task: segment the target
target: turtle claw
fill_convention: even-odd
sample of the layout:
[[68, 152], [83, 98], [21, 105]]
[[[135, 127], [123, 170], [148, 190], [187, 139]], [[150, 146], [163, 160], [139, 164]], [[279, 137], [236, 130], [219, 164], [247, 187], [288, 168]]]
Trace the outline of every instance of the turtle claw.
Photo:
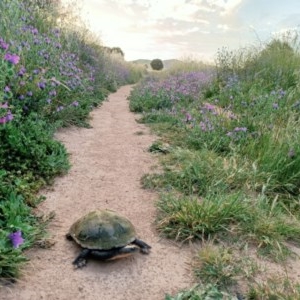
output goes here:
[[131, 243], [139, 247], [140, 248], [140, 252], [143, 254], [149, 254], [150, 252], [151, 246], [144, 242], [144, 241], [137, 239], [136, 239]]
[[75, 260], [73, 263], [73, 264], [75, 268], [75, 269], [79, 269], [87, 265], [87, 263], [86, 259], [78, 259], [80, 260]]
[[143, 254], [149, 254], [150, 252], [150, 248], [140, 248], [140, 252]]
[[85, 266], [86, 266], [87, 262], [86, 258], [89, 256], [90, 252], [90, 250], [88, 249], [83, 249], [76, 259], [73, 261], [73, 265], [74, 265], [76, 269], [81, 268]]

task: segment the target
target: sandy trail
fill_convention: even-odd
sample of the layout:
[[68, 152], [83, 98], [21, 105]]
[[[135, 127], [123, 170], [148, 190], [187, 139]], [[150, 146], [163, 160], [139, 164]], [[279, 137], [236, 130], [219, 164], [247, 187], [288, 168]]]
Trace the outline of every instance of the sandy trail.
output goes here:
[[[44, 213], [55, 211], [56, 217], [48, 229], [56, 242], [51, 249], [31, 249], [28, 254], [31, 260], [19, 282], [13, 286], [2, 288], [0, 292], [0, 300], [33, 300], [38, 299], [55, 300], [84, 299], [119, 300], [154, 300], [164, 299], [165, 293], [173, 293], [192, 284], [192, 276], [187, 264], [190, 259], [190, 249], [181, 249], [167, 241], [160, 238], [154, 228], [156, 194], [141, 188], [140, 179], [143, 175], [151, 171], [151, 167], [156, 164], [155, 158], [148, 153], [147, 149], [155, 138], [143, 124], [138, 124], [135, 120], [136, 116], [128, 110], [128, 97], [131, 86], [126, 86], [121, 88], [92, 113], [91, 129], [77, 128], [62, 129], [56, 136], [65, 144], [69, 152], [72, 165], [70, 172], [65, 176], [57, 179], [53, 187], [43, 193], [48, 199], [39, 206]], [[115, 210], [128, 217], [136, 227], [139, 237], [152, 246], [151, 254], [147, 256], [139, 253], [132, 257], [109, 262], [89, 261], [87, 267], [75, 271], [71, 263], [80, 250], [74, 243], [66, 240], [65, 235], [72, 223], [78, 218], [89, 211], [98, 208], [107, 208]]]

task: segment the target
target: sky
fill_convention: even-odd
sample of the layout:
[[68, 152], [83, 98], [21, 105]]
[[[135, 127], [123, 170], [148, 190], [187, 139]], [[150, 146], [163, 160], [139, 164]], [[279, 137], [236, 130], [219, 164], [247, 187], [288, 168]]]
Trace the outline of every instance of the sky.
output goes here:
[[111, 47], [120, 47], [125, 54], [125, 59], [129, 61], [139, 59], [151, 59], [158, 58], [163, 60], [168, 59], [199, 59], [205, 61], [213, 61], [217, 51], [223, 47], [233, 50], [267, 41], [273, 36], [289, 30], [300, 30], [300, 0], [294, 0], [79, 0], [82, 18], [92, 32], [99, 36], [104, 46]]

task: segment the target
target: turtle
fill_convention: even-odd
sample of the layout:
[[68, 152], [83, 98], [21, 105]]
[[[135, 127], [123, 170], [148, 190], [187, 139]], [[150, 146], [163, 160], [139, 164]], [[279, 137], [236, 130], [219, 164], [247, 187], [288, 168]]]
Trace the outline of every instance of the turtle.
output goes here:
[[83, 248], [80, 253], [73, 262], [76, 268], [80, 268], [86, 265], [86, 261], [88, 257], [93, 257], [102, 260], [110, 260], [128, 256], [140, 250], [141, 253], [145, 254], [149, 254], [151, 248], [148, 244], [141, 240], [137, 239], [135, 228], [131, 222], [125, 217], [120, 215], [116, 212], [108, 209], [104, 210], [99, 209], [99, 210], [92, 211], [80, 218], [70, 227], [69, 231], [66, 235], [67, 239], [74, 241]]

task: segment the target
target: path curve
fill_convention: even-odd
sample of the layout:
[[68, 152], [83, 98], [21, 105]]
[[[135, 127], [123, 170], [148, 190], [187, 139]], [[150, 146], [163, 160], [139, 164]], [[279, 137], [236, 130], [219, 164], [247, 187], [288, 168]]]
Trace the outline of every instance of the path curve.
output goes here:
[[[54, 246], [48, 249], [31, 249], [28, 254], [31, 260], [19, 282], [13, 286], [0, 290], [0, 299], [7, 300], [75, 300], [79, 299], [92, 300], [98, 299], [105, 300], [157, 300], [164, 299], [165, 293], [173, 293], [192, 284], [192, 276], [187, 265], [191, 254], [189, 249], [181, 249], [158, 236], [153, 225], [156, 213], [154, 203], [157, 198], [155, 193], [142, 189], [139, 179], [158, 163], [153, 156], [148, 153], [147, 149], [155, 139], [144, 125], [135, 121], [136, 116], [129, 111], [127, 97], [132, 86], [123, 86], [98, 108], [92, 112], [91, 129], [77, 128], [69, 128], [58, 131], [57, 136], [67, 147], [72, 165], [70, 172], [65, 176], [57, 179], [53, 187], [43, 193], [48, 199], [38, 207], [44, 212], [55, 211], [56, 217], [48, 229], [56, 242]], [[139, 237], [152, 246], [151, 254], [147, 256], [139, 253], [133, 257], [109, 262], [89, 261], [87, 267], [75, 271], [71, 263], [79, 251], [78, 247], [65, 239], [65, 235], [72, 223], [86, 212], [99, 208], [107, 208], [115, 210], [128, 217], [136, 227]]]

